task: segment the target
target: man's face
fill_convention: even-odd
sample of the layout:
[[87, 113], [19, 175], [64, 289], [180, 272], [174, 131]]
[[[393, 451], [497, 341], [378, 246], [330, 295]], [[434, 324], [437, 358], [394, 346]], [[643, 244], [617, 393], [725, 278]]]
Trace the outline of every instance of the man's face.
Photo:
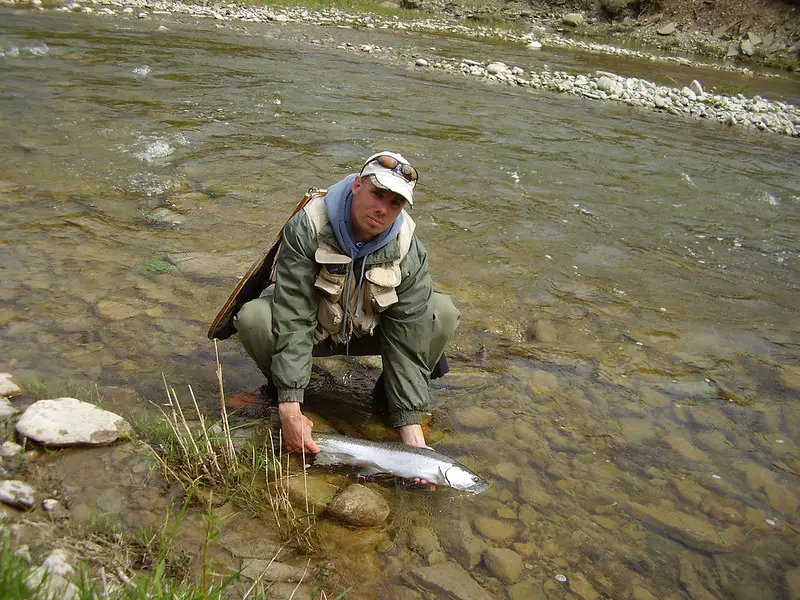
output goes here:
[[392, 191], [374, 186], [369, 177], [357, 177], [352, 185], [353, 199], [351, 205], [351, 215], [355, 240], [361, 242], [369, 241], [378, 235], [389, 229], [402, 210], [405, 205], [406, 201], [402, 196]]

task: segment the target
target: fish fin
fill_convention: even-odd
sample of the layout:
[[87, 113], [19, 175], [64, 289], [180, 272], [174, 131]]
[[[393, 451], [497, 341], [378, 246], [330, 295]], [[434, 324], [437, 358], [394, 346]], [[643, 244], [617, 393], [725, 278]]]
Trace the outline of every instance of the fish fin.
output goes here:
[[448, 483], [445, 472], [443, 471], [441, 467], [439, 467], [438, 470], [434, 483], [438, 485], [447, 485]]
[[362, 466], [358, 471], [358, 475], [362, 477], [373, 477], [383, 472], [375, 466]]

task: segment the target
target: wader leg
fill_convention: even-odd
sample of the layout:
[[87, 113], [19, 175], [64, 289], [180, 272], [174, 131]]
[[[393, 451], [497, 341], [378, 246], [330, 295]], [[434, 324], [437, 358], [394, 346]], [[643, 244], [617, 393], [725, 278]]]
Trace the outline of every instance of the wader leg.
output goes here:
[[268, 295], [252, 300], [244, 304], [234, 319], [235, 326], [239, 334], [239, 339], [246, 351], [255, 362], [264, 375], [271, 381], [271, 364], [276, 345], [275, 337], [272, 331], [272, 295]]
[[454, 334], [460, 321], [461, 315], [449, 296], [433, 292], [433, 314], [434, 318], [429, 353], [429, 366], [431, 370], [431, 380], [445, 375], [449, 370], [444, 352], [445, 347]]

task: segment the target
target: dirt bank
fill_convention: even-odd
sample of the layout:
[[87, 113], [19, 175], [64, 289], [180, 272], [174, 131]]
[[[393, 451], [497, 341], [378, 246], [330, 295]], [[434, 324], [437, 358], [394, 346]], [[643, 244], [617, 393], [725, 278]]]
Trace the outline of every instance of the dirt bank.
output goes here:
[[[744, 64], [759, 64], [796, 71], [800, 68], [800, 1], [764, 0], [757, 2], [741, 0], [512, 0], [508, 2], [477, 0], [399, 0], [401, 7], [427, 11], [460, 19], [490, 22], [504, 21], [527, 26], [538, 25], [576, 37], [611, 39], [617, 45], [655, 48], [682, 53], [721, 57]], [[565, 24], [563, 16], [571, 13], [579, 13], [584, 21], [578, 25]]]

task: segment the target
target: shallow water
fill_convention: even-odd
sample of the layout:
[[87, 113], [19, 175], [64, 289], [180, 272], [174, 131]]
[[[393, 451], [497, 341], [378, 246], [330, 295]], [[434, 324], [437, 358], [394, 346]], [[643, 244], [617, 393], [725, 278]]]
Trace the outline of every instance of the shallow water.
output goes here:
[[[800, 394], [798, 227], [800, 223], [800, 141], [536, 91], [495, 86], [422, 71], [333, 44], [347, 41], [526, 66], [520, 48], [432, 36], [294, 25], [224, 25], [176, 17], [148, 20], [4, 10], [0, 11], [0, 201], [3, 213], [0, 261], [0, 367], [26, 377], [128, 386], [146, 401], [159, 401], [162, 371], [176, 388], [188, 383], [214, 404], [214, 348], [205, 338], [206, 327], [251, 256], [269, 243], [305, 188], [330, 186], [377, 148], [399, 148], [422, 172], [414, 218], [427, 248], [437, 288], [451, 295], [464, 316], [452, 348], [453, 372], [434, 387], [432, 437], [438, 450], [457, 457], [491, 479], [492, 491], [474, 500], [390, 489], [395, 516], [388, 530], [364, 534], [325, 524], [336, 563], [363, 597], [374, 597], [389, 576], [457, 556], [418, 541], [451, 517], [468, 523], [489, 546], [513, 549], [525, 562], [519, 585], [538, 585], [553, 597], [648, 597], [686, 597], [787, 598], [786, 573], [797, 567]], [[260, 383], [258, 374], [234, 341], [220, 344], [228, 389], [247, 389]], [[560, 51], [536, 55], [556, 68], [610, 69], [609, 59]], [[626, 75], [694, 79], [698, 71], [625, 61]], [[470, 572], [494, 597], [505, 597], [508, 586], [482, 563]], [[343, 429], [349, 425], [330, 408], [337, 394], [316, 393], [313, 409]], [[370, 435], [377, 428], [354, 409], [347, 433]], [[796, 81], [768, 80], [775, 99], [794, 97]], [[163, 258], [192, 252], [200, 258], [176, 271]], [[362, 379], [353, 386], [355, 400], [365, 400], [370, 386]], [[727, 75], [714, 73], [708, 79], [725, 83]]]

